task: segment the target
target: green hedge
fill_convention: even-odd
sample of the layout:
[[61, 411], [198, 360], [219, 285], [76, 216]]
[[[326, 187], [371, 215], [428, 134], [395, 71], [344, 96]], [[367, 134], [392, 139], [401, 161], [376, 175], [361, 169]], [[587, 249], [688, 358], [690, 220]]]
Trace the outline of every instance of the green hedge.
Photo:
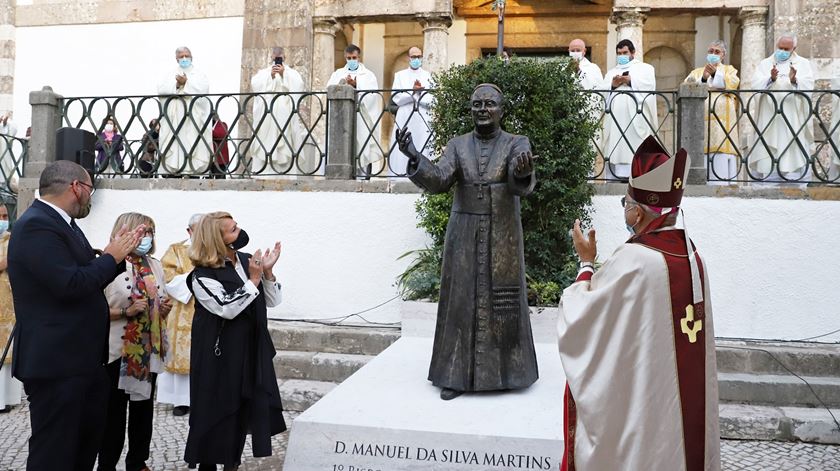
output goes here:
[[[502, 127], [507, 132], [524, 135], [530, 138], [534, 154], [539, 156], [535, 162], [538, 183], [534, 192], [522, 200], [522, 217], [530, 303], [539, 305], [556, 304], [563, 288], [573, 281], [577, 271], [577, 262], [568, 232], [577, 217], [587, 222], [593, 188], [586, 182], [593, 165], [594, 151], [591, 142], [597, 127], [592, 111], [596, 102], [591, 95], [579, 93], [575, 72], [568, 60], [542, 60], [513, 58], [507, 64], [495, 58], [477, 60], [467, 65], [454, 67], [436, 75], [436, 105], [432, 111], [432, 126], [436, 139], [433, 157], [439, 156], [447, 141], [455, 136], [469, 132], [473, 129], [469, 100], [475, 85], [487, 82], [496, 84], [504, 91], [506, 102]], [[441, 255], [452, 199], [451, 193], [435, 195], [423, 195], [416, 204], [420, 228], [425, 229], [432, 239], [432, 246], [404, 255], [414, 257], [414, 261], [398, 281], [404, 296], [409, 299], [438, 299]]]

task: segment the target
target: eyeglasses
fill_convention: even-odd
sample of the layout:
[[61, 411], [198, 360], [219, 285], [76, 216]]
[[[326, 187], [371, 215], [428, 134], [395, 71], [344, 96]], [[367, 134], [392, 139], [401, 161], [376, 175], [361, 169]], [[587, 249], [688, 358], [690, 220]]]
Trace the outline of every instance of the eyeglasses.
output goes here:
[[627, 208], [628, 205], [637, 205], [639, 204], [633, 201], [628, 201], [625, 195], [620, 199], [621, 205], [623, 208]]
[[93, 185], [80, 181], [77, 180], [76, 182], [81, 185], [89, 189], [89, 195], [92, 196], [95, 192], [95, 188]]

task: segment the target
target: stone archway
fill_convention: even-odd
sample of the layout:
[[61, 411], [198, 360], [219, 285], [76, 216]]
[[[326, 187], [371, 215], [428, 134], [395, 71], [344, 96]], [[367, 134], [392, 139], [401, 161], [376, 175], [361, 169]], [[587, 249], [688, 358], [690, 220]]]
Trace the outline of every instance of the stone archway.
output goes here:
[[[688, 62], [679, 51], [667, 46], [659, 46], [645, 52], [644, 61], [650, 64], [655, 68], [656, 78], [656, 91], [676, 91], [690, 71]], [[671, 95], [666, 95], [667, 99], [663, 97], [657, 97], [657, 109], [660, 125], [659, 137], [669, 151], [674, 152], [676, 125], [676, 102], [670, 101], [671, 116], [668, 114], [669, 104], [668, 100], [673, 100]]]

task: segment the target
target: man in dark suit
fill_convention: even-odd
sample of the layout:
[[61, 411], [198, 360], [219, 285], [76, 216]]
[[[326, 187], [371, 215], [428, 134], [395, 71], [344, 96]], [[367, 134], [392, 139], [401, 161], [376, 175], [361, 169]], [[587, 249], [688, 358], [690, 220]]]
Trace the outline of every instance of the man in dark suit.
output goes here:
[[31, 430], [27, 470], [92, 470], [102, 437], [109, 389], [106, 370], [109, 309], [103, 290], [124, 268], [117, 268], [138, 244], [144, 228], [123, 228], [98, 258], [74, 219], [88, 216], [91, 207], [92, 181], [85, 168], [68, 161], [57, 161], [46, 167], [40, 176], [39, 187], [40, 197], [21, 216], [14, 227], [9, 248], [8, 267], [18, 324], [14, 345], [12, 373], [23, 382], [30, 405]]

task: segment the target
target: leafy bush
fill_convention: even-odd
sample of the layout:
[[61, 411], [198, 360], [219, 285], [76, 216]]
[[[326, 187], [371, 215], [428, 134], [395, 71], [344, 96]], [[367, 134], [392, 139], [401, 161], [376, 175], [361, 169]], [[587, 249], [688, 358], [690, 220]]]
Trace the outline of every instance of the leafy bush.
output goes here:
[[[449, 139], [473, 130], [473, 123], [470, 111], [470, 97], [476, 84], [493, 82], [503, 90], [506, 102], [502, 127], [505, 131], [529, 137], [536, 158], [537, 185], [534, 192], [521, 200], [526, 264], [532, 302], [545, 305], [557, 303], [563, 288], [573, 281], [577, 270], [576, 257], [568, 232], [576, 218], [589, 221], [588, 209], [594, 189], [586, 182], [594, 160], [592, 139], [597, 128], [591, 107], [596, 106], [592, 96], [579, 92], [576, 72], [568, 60], [543, 60], [515, 58], [506, 63], [494, 58], [477, 60], [467, 65], [454, 67], [435, 75], [437, 104], [433, 109], [432, 129], [436, 138], [434, 152], [438, 157]], [[436, 299], [440, 273], [439, 257], [436, 267], [429, 255], [441, 253], [453, 197], [451, 193], [423, 196], [417, 201], [418, 223], [432, 238], [431, 252], [417, 251], [419, 256], [398, 281], [408, 299], [428, 298], [430, 286], [421, 280], [438, 278], [432, 299]]]

